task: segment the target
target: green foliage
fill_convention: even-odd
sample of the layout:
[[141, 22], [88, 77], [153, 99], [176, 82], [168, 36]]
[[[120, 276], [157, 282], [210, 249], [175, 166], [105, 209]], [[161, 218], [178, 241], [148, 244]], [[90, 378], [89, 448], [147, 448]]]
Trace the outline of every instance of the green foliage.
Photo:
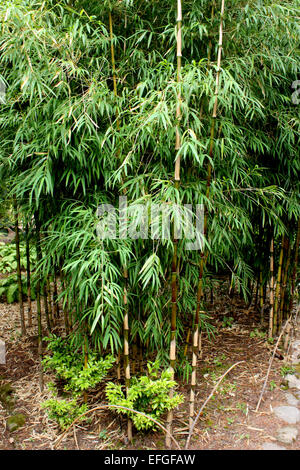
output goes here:
[[67, 382], [64, 390], [72, 392], [74, 396], [94, 387], [101, 382], [111, 368], [116, 359], [112, 356], [108, 355], [104, 358], [98, 358], [96, 354], [88, 353], [86, 368], [84, 365], [82, 353], [74, 352], [73, 348], [64, 338], [60, 338], [52, 334], [49, 338], [45, 338], [48, 342], [48, 349], [53, 353], [50, 355], [46, 355], [43, 360], [44, 369], [50, 369], [54, 371], [58, 378], [63, 379]]
[[[183, 47], [180, 85], [176, 80], [176, 36], [174, 32], [176, 2], [167, 3], [154, 0], [119, 1], [115, 0], [70, 2], [66, 0], [3, 0], [0, 5], [0, 74], [7, 84], [6, 103], [1, 105], [0, 179], [4, 181], [3, 199], [9, 201], [14, 194], [22, 211], [30, 221], [37, 211], [40, 218], [44, 258], [37, 269], [42, 280], [60, 266], [65, 282], [58, 299], [72, 311], [76, 323], [86, 322], [94, 347], [114, 353], [122, 348], [122, 325], [124, 313], [124, 286], [128, 294], [131, 340], [135, 339], [165, 360], [170, 338], [170, 276], [174, 244], [172, 239], [98, 239], [96, 209], [102, 203], [118, 205], [118, 196], [125, 193], [130, 204], [167, 204], [174, 221], [174, 203], [204, 204], [207, 212], [207, 231], [205, 241], [208, 256], [203, 275], [203, 291], [211, 284], [211, 278], [225, 272], [245, 299], [249, 294], [249, 284], [254, 281], [258, 264], [268, 266], [269, 229], [275, 226], [275, 252], [284, 229], [294, 237], [299, 211], [299, 118], [292, 100], [292, 85], [298, 74], [299, 0], [256, 0], [244, 3], [227, 0], [224, 17], [225, 30], [219, 88], [218, 116], [215, 120], [213, 155], [209, 156], [209, 147], [216, 75], [219, 5], [206, 0], [191, 0], [183, 4]], [[185, 239], [178, 241], [178, 309], [176, 339], [182, 345], [186, 320], [194, 316], [201, 252], [185, 250]], [[116, 66], [117, 97], [113, 91], [109, 10], [112, 16]], [[174, 188], [174, 161], [180, 154], [182, 163], [180, 187]], [[209, 199], [206, 192], [208, 162], [213, 166]], [[174, 148], [176, 127], [180, 128], [181, 146], [177, 153]], [[181, 121], [176, 123], [177, 95], [181, 95]], [[125, 285], [122, 266], [128, 268], [128, 278]], [[201, 327], [205, 330], [207, 318], [203, 317]]]
[[277, 389], [277, 386], [274, 380], [271, 380], [269, 385], [270, 389], [270, 391], [273, 391], [276, 387]]
[[[15, 243], [9, 243], [5, 244], [0, 242], [0, 272], [5, 274], [15, 272], [17, 268], [16, 251], [16, 247]], [[26, 247], [24, 243], [20, 243], [20, 259], [21, 269], [26, 269], [27, 265], [26, 254]], [[35, 251], [31, 248], [30, 251], [30, 259], [31, 265], [35, 265], [36, 259], [36, 255]]]
[[[16, 275], [11, 275], [0, 279], [0, 298], [3, 298], [8, 304], [13, 303], [19, 301], [18, 283]], [[36, 299], [36, 280], [33, 276], [31, 279], [31, 299], [34, 300]], [[27, 279], [25, 275], [21, 275], [22, 285], [22, 292], [24, 296], [27, 296]]]
[[240, 410], [243, 414], [247, 415], [248, 413], [248, 407], [247, 403], [243, 403], [244, 402], [240, 403], [237, 403], [236, 408]]
[[283, 365], [285, 366], [281, 366], [280, 371], [280, 372], [283, 377], [289, 374], [295, 374], [295, 368], [293, 366], [287, 365]]
[[224, 367], [224, 364], [225, 366], [227, 365], [223, 363], [225, 362], [223, 361], [226, 361], [226, 356], [227, 355], [223, 354], [220, 356], [216, 356], [218, 357], [214, 358], [213, 363], [215, 367]]
[[182, 357], [184, 358], [178, 358], [178, 376], [183, 378], [182, 379], [187, 383], [189, 383], [189, 380], [191, 376], [192, 371], [192, 367], [190, 362], [187, 357]]
[[222, 322], [222, 326], [225, 328], [231, 328], [233, 324], [234, 320], [234, 318], [232, 317], [228, 317], [224, 316]]
[[[66, 428], [77, 418], [88, 410], [87, 404], [78, 405], [76, 399], [69, 400], [63, 399], [50, 399], [42, 403], [41, 407], [46, 408], [50, 419], [51, 419], [57, 422], [62, 430]], [[82, 417], [78, 420], [80, 421], [85, 419], [85, 417]]]
[[[157, 362], [147, 364], [148, 374], [137, 378], [132, 378], [129, 389], [126, 397], [122, 389], [122, 386], [109, 382], [106, 387], [106, 394], [109, 404], [123, 406], [146, 414], [159, 422], [162, 415], [168, 410], [176, 408], [184, 399], [182, 395], [177, 393], [170, 399], [169, 392], [171, 388], [175, 387], [176, 383], [171, 377], [170, 371], [166, 370], [159, 374], [159, 363]], [[157, 425], [152, 421], [146, 417], [137, 414], [127, 410], [119, 409], [115, 409], [116, 412], [124, 414], [128, 416], [132, 419], [133, 423], [138, 430], [156, 429]]]
[[250, 338], [265, 338], [266, 336], [266, 332], [260, 331], [259, 329], [255, 328], [254, 330], [250, 332]]
[[[57, 422], [63, 430], [75, 420], [75, 419], [88, 410], [87, 404], [80, 405], [78, 401], [83, 392], [93, 388], [101, 382], [115, 361], [115, 357], [109, 356], [102, 358], [97, 358], [96, 354], [88, 354], [87, 364], [85, 368], [82, 354], [74, 350], [74, 346], [70, 344], [66, 338], [62, 338], [55, 335], [51, 335], [45, 339], [48, 343], [47, 350], [53, 354], [44, 356], [43, 363], [45, 370], [49, 369], [54, 371], [58, 379], [63, 379], [66, 383], [63, 389], [72, 395], [72, 399], [62, 399], [57, 397], [46, 401], [42, 405], [43, 408], [47, 408], [49, 417]], [[54, 383], [50, 382], [48, 387], [56, 397], [57, 389]]]

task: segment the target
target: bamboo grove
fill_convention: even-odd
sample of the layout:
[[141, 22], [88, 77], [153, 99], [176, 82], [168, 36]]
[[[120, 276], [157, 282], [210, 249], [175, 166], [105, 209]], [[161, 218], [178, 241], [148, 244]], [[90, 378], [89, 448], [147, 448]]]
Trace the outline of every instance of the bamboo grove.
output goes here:
[[[299, 115], [298, 94], [292, 87], [299, 71], [299, 1], [173, 0], [88, 0], [3, 0], [1, 4], [0, 73], [6, 88], [5, 102], [1, 104], [0, 133], [1, 202], [10, 205], [15, 215], [17, 247], [18, 225], [23, 224], [28, 253], [30, 244], [36, 248], [37, 264], [32, 269], [28, 258], [26, 287], [30, 299], [31, 269], [38, 282], [37, 302], [39, 353], [42, 358], [42, 322], [50, 333], [59, 316], [64, 318], [65, 334], [87, 354], [90, 349], [117, 356], [116, 374], [129, 390], [132, 375], [138, 375], [146, 359], [158, 359], [163, 368], [170, 366], [173, 378], [186, 367], [191, 373], [189, 416], [191, 425], [195, 414], [194, 401], [197, 379], [197, 359], [201, 351], [201, 335], [211, 330], [206, 308], [208, 294], [214, 295], [214, 281], [220, 274], [228, 276], [231, 294], [239, 293], [249, 304], [255, 302], [270, 338], [277, 335], [283, 322], [292, 314], [297, 292], [300, 229], [299, 180]], [[126, 196], [128, 203], [136, 207], [165, 203], [170, 208], [171, 237], [128, 236], [99, 239], [97, 209], [101, 203], [119, 208], [119, 196]], [[176, 236], [176, 205], [204, 205], [204, 231], [201, 250], [186, 250], [187, 240]], [[31, 306], [26, 313], [21, 300], [20, 309], [22, 335], [32, 323]], [[168, 430], [172, 431], [173, 410], [167, 416]], [[132, 433], [129, 419], [128, 436]], [[39, 384], [43, 388], [42, 371]], [[136, 227], [142, 224], [138, 217]]]

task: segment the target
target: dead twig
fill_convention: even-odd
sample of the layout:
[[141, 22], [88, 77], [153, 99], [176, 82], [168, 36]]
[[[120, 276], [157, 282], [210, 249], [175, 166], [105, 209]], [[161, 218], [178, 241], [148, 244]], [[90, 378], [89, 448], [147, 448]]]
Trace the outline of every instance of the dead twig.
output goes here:
[[79, 448], [76, 434], [75, 425], [73, 425], [73, 429], [74, 439], [76, 446], [77, 450], [81, 450]]
[[267, 383], [269, 376], [271, 368], [276, 352], [277, 349], [282, 336], [288, 324], [290, 323], [291, 317], [289, 317], [286, 322], [282, 329], [275, 346], [274, 349], [274, 350], [269, 362], [269, 365], [265, 379], [260, 396], [256, 407], [255, 412], [257, 412], [259, 408]]
[[212, 390], [212, 391], [208, 397], [203, 404], [198, 413], [190, 428], [189, 434], [186, 442], [185, 449], [186, 450], [188, 449], [190, 441], [191, 438], [196, 424], [203, 410], [212, 397], [219, 385], [227, 374], [235, 367], [240, 364], [246, 362], [244, 361], [239, 361], [230, 367], [220, 378], [217, 383]]

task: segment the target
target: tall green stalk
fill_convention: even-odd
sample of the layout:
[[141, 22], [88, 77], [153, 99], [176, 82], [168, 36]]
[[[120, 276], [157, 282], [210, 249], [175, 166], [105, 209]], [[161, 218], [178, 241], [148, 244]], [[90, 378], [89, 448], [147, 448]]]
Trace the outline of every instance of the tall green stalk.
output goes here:
[[[189, 424], [192, 425], [194, 414], [194, 408], [197, 364], [197, 357], [199, 341], [200, 313], [201, 305], [203, 298], [203, 276], [208, 254], [206, 250], [202, 248], [200, 262], [198, 284], [197, 291], [196, 308], [194, 325], [193, 342], [192, 370], [191, 381], [190, 399], [189, 418]], [[210, 159], [213, 159], [214, 142], [215, 124], [217, 116], [217, 112], [221, 64], [223, 41], [223, 21], [225, 6], [225, 0], [222, 0], [221, 5], [218, 48], [217, 69], [215, 84], [215, 96], [211, 122], [209, 153]], [[206, 189], [206, 199], [208, 200], [210, 196], [211, 175], [212, 169], [211, 160], [208, 163]], [[205, 207], [204, 216], [204, 237], [207, 237], [207, 230], [208, 212], [207, 207]]]
[[293, 268], [291, 278], [291, 293], [289, 305], [288, 309], [289, 313], [290, 314], [292, 310], [292, 306], [295, 293], [295, 288], [297, 281], [297, 276], [298, 262], [299, 254], [300, 234], [300, 218], [298, 218], [297, 230], [295, 244], [294, 257]]
[[280, 296], [281, 278], [282, 271], [283, 255], [284, 251], [285, 235], [283, 235], [282, 238], [281, 247], [280, 251], [278, 268], [277, 275], [277, 279], [275, 291], [274, 308], [273, 332], [273, 337], [276, 333], [278, 328], [278, 316], [279, 300]]
[[[42, 331], [42, 326], [41, 303], [41, 297], [40, 293], [41, 287], [40, 277], [39, 276], [36, 285], [37, 292], [36, 296], [37, 308], [37, 313], [38, 335], [38, 345], [39, 367], [39, 381], [40, 391], [42, 392], [44, 388], [43, 368], [42, 363], [43, 358]], [[39, 217], [37, 213], [35, 213], [36, 237], [36, 244], [37, 262], [40, 262], [42, 259], [41, 245], [40, 234], [40, 224]]]
[[[170, 361], [170, 370], [172, 375], [172, 379], [174, 379], [174, 374], [176, 358], [176, 334], [177, 312], [178, 271], [178, 240], [176, 236], [176, 222], [173, 223], [173, 254], [171, 270], [171, 325], [170, 348], [170, 353], [169, 357]], [[177, 81], [178, 89], [177, 94], [176, 117], [176, 124], [175, 153], [178, 152], [181, 146], [181, 141], [179, 127], [179, 123], [181, 116], [181, 94], [180, 90], [181, 74], [182, 42], [182, 4], [181, 0], [177, 0], [177, 32], [176, 36], [177, 48]], [[169, 410], [167, 418], [167, 427], [168, 433], [166, 436], [166, 446], [171, 447], [171, 439], [170, 435], [172, 430], [173, 416], [173, 410]], [[178, 189], [180, 185], [180, 156], [177, 155], [175, 162], [175, 169], [174, 176], [176, 189]], [[169, 393], [170, 398], [172, 398], [174, 394], [174, 389], [172, 388]]]
[[30, 254], [29, 233], [29, 225], [27, 222], [25, 231], [26, 235], [26, 264], [27, 284], [27, 294], [28, 308], [27, 312], [28, 318], [28, 326], [32, 328], [32, 313], [31, 292], [31, 271]]
[[273, 232], [272, 235], [270, 246], [270, 304], [269, 323], [268, 334], [268, 338], [271, 339], [273, 334], [274, 310], [274, 241]]
[[24, 312], [23, 296], [22, 287], [21, 271], [20, 248], [19, 226], [18, 213], [18, 206], [16, 197], [14, 196], [13, 200], [15, 220], [15, 242], [16, 250], [17, 272], [17, 280], [18, 286], [19, 304], [20, 312], [21, 334], [22, 336], [26, 335], [26, 330]]
[[[124, 303], [124, 316], [123, 323], [124, 345], [124, 357], [125, 377], [125, 381], [126, 397], [130, 386], [130, 380], [131, 376], [130, 371], [129, 340], [129, 325], [128, 302], [128, 271], [126, 266], [123, 267], [124, 287], [124, 295], [123, 299]], [[113, 40], [113, 24], [111, 11], [109, 9], [109, 29], [110, 33], [111, 53], [111, 58], [113, 77], [113, 85], [114, 95], [116, 99], [118, 97], [117, 84], [116, 68], [115, 57], [115, 52]], [[132, 440], [132, 421], [128, 417], [127, 426], [127, 436], [130, 443]], [[120, 365], [121, 355], [119, 351], [118, 358], [118, 368], [117, 372], [118, 380], [120, 377]], [[117, 109], [116, 122], [116, 128], [118, 132], [120, 128], [119, 114]]]

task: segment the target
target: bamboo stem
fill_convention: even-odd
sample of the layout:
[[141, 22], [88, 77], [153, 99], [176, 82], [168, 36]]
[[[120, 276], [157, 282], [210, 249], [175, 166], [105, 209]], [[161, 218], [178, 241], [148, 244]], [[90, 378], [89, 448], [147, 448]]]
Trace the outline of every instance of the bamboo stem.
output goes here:
[[48, 332], [51, 333], [51, 326], [49, 310], [48, 298], [48, 294], [47, 285], [45, 281], [43, 287], [44, 307], [45, 315]]
[[51, 325], [54, 326], [55, 324], [53, 314], [53, 309], [51, 293], [51, 287], [49, 277], [48, 275], [46, 281], [47, 291], [47, 295], [49, 310], [49, 316]]
[[[42, 392], [44, 387], [43, 370], [42, 362], [43, 358], [42, 334], [42, 326], [41, 309], [40, 288], [41, 290], [40, 278], [38, 278], [36, 287], [37, 291], [36, 297], [37, 301], [37, 312], [38, 334], [38, 344], [39, 366], [39, 381], [40, 391]], [[35, 216], [36, 232], [36, 245], [37, 261], [39, 262], [42, 258], [40, 243], [40, 224], [38, 215], [36, 212]]]
[[55, 311], [54, 317], [57, 318], [59, 318], [60, 310], [59, 311], [58, 294], [57, 280], [56, 271], [56, 267], [54, 266], [53, 274], [54, 278], [53, 283], [53, 303]]
[[13, 201], [15, 216], [15, 240], [16, 250], [17, 272], [17, 281], [18, 285], [19, 303], [20, 312], [21, 334], [22, 336], [26, 335], [26, 330], [24, 312], [23, 296], [22, 289], [21, 269], [20, 250], [19, 225], [18, 216], [18, 209], [17, 200], [14, 195]]
[[187, 335], [186, 340], [184, 351], [184, 357], [188, 356], [187, 355], [187, 353], [189, 345], [191, 330], [189, 327]]
[[273, 319], [274, 313], [274, 239], [272, 236], [270, 247], [270, 307], [269, 322], [268, 339], [272, 338], [273, 330], [273, 325], [274, 317]]
[[[124, 321], [124, 355], [125, 377], [125, 381], [126, 397], [129, 391], [131, 374], [130, 373], [129, 347], [129, 328], [128, 305], [127, 291], [128, 287], [128, 272], [126, 268], [124, 270], [124, 278], [125, 282], [124, 291], [124, 306], [125, 310]], [[130, 443], [132, 440], [132, 422], [128, 417], [127, 428], [127, 436]]]
[[288, 271], [289, 271], [291, 254], [291, 244], [287, 238], [287, 255], [284, 269], [282, 274], [281, 293], [280, 297], [279, 316], [279, 322], [281, 326], [283, 319], [283, 317], [284, 303], [285, 299], [287, 283]]
[[[124, 357], [125, 379], [126, 396], [128, 395], [128, 391], [130, 386], [130, 370], [129, 347], [129, 328], [128, 305], [127, 293], [128, 287], [128, 272], [126, 267], [124, 267], [123, 274], [124, 279], [125, 283], [124, 290], [124, 304], [125, 312], [123, 322], [124, 344]], [[113, 24], [111, 11], [109, 11], [109, 29], [110, 33], [111, 53], [111, 59], [113, 75], [113, 83], [114, 97], [117, 98], [118, 97], [117, 86], [116, 65], [115, 60], [115, 52], [113, 40]], [[127, 436], [130, 443], [132, 440], [132, 421], [128, 418], [127, 427]], [[121, 353], [119, 350], [118, 359], [117, 376], [120, 380], [120, 367]], [[118, 132], [120, 125], [118, 109], [116, 107], [116, 128]]]
[[277, 330], [278, 310], [279, 301], [280, 287], [281, 279], [282, 265], [283, 257], [284, 245], [285, 235], [282, 236], [281, 251], [280, 249], [279, 263], [277, 276], [277, 280], [275, 292], [274, 311], [273, 333], [273, 337], [276, 334]]
[[[178, 278], [177, 280], [178, 262], [177, 256], [178, 248], [178, 241], [175, 232], [175, 222], [173, 225], [173, 243], [174, 249], [172, 262], [171, 285], [172, 294], [171, 303], [171, 326], [170, 349], [170, 368], [172, 381], [174, 378], [174, 373], [176, 358], [176, 334], [177, 312], [177, 290]], [[178, 88], [177, 95], [176, 118], [176, 128], [175, 149], [175, 153], [177, 153], [181, 146], [181, 141], [179, 129], [179, 123], [181, 116], [181, 93], [179, 87], [181, 80], [181, 69], [182, 47], [182, 4], [181, 0], [177, 0], [177, 32], [176, 36], [177, 48], [177, 82]], [[172, 434], [173, 414], [173, 410], [169, 410], [167, 417], [167, 426], [168, 434], [166, 434], [165, 444], [168, 449], [171, 445], [170, 435]], [[178, 190], [180, 183], [180, 156], [177, 155], [175, 162], [175, 173], [174, 171], [175, 186]], [[172, 399], [174, 395], [174, 389], [172, 388], [169, 393], [169, 397]]]
[[260, 283], [259, 289], [260, 299], [260, 303], [259, 301], [260, 307], [260, 324], [263, 325], [263, 319], [264, 305], [264, 301], [263, 280], [263, 276], [262, 267], [260, 267], [259, 283]]
[[28, 326], [32, 328], [32, 313], [31, 292], [31, 274], [30, 255], [29, 234], [29, 225], [27, 222], [26, 227], [26, 263], [27, 283], [27, 294], [28, 308], [27, 312], [28, 318]]
[[[88, 343], [87, 332], [85, 332], [84, 339], [84, 369], [87, 369], [88, 367]], [[87, 393], [85, 390], [83, 394], [84, 403], [87, 403]], [[87, 328], [86, 329], [87, 331]]]
[[[192, 376], [191, 377], [190, 403], [189, 420], [190, 427], [192, 426], [194, 413], [194, 405], [196, 381], [197, 359], [197, 350], [199, 342], [199, 338], [200, 310], [203, 297], [203, 275], [208, 255], [203, 248], [201, 254], [198, 283], [197, 292], [197, 299], [195, 316], [193, 340]], [[215, 124], [217, 115], [217, 109], [219, 89], [220, 72], [222, 52], [223, 42], [223, 20], [225, 5], [225, 0], [222, 0], [221, 5], [220, 19], [219, 36], [218, 49], [217, 70], [215, 88], [215, 97], [212, 116], [210, 135], [209, 153], [210, 159], [208, 164], [206, 190], [206, 197], [208, 200], [210, 195], [211, 175], [212, 169], [211, 160], [213, 156]], [[207, 230], [208, 214], [207, 207], [205, 207], [204, 216], [204, 237], [207, 237]]]
[[295, 289], [297, 278], [298, 259], [299, 253], [300, 233], [300, 217], [298, 220], [297, 233], [295, 243], [295, 250], [294, 259], [293, 270], [291, 278], [291, 295], [288, 309], [290, 314], [292, 309], [294, 293], [295, 293]]
[[[118, 96], [117, 89], [116, 67], [115, 58], [115, 52], [113, 40], [113, 28], [112, 15], [110, 10], [109, 13], [109, 30], [110, 34], [111, 54], [111, 58], [113, 77], [113, 90], [115, 98]], [[117, 116], [116, 123], [116, 127], [118, 131], [120, 126], [118, 115], [118, 109], [116, 112], [116, 118]]]

